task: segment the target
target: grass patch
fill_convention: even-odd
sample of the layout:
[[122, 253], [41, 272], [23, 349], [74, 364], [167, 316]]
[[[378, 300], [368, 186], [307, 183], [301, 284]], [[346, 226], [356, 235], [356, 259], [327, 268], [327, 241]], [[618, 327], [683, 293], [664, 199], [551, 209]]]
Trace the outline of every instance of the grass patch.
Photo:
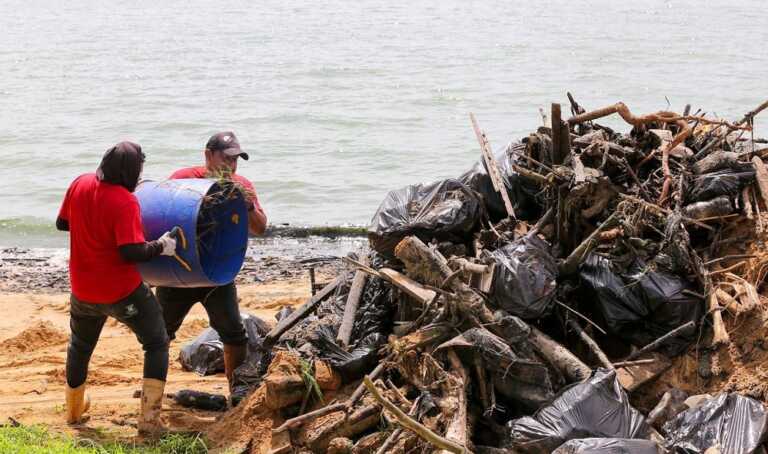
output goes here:
[[198, 436], [171, 434], [155, 442], [144, 444], [114, 441], [97, 441], [72, 437], [67, 435], [52, 433], [42, 426], [0, 426], [0, 453], [35, 454], [177, 454], [208, 454], [208, 449], [202, 438]]

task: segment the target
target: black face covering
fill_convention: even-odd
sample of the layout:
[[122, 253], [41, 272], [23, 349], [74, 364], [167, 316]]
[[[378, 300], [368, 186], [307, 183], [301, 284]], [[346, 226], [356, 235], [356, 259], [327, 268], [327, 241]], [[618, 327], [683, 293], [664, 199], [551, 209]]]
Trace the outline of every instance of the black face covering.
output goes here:
[[106, 151], [96, 172], [97, 178], [101, 181], [107, 183], [120, 185], [126, 188], [128, 191], [133, 192], [137, 186], [145, 156], [141, 151], [141, 147], [137, 144], [125, 141], [127, 142], [121, 142]]

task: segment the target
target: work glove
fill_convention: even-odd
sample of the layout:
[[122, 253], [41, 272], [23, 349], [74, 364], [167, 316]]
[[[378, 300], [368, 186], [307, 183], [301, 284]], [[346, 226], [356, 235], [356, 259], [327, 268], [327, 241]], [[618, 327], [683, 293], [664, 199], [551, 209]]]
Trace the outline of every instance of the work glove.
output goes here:
[[172, 236], [170, 232], [166, 232], [157, 240], [162, 246], [162, 250], [161, 255], [168, 256], [174, 256], [176, 252], [175, 253], [177, 243], [176, 239]]

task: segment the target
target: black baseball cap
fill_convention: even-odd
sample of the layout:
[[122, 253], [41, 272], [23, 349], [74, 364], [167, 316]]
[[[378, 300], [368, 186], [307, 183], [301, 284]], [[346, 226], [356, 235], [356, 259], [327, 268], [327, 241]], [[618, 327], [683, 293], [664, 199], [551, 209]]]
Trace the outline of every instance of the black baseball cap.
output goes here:
[[213, 151], [219, 151], [229, 156], [240, 156], [245, 160], [249, 160], [249, 155], [241, 150], [239, 142], [234, 133], [230, 131], [223, 132], [220, 132], [211, 136], [206, 145], [206, 149]]

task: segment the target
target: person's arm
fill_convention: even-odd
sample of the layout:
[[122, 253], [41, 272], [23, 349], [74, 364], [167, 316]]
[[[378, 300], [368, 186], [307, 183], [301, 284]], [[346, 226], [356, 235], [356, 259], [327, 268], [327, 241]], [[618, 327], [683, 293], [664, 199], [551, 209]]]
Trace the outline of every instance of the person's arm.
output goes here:
[[57, 230], [62, 231], [69, 231], [69, 224], [68, 220], [58, 217], [56, 220], [56, 226]]
[[77, 178], [68, 189], [62, 202], [56, 221], [56, 226], [57, 230], [62, 231], [69, 231], [70, 228], [69, 223], [70, 196], [72, 191], [72, 188], [77, 180]]
[[250, 234], [256, 236], [263, 235], [266, 230], [267, 224], [267, 218], [265, 213], [259, 202], [255, 189], [250, 181], [244, 178], [237, 177], [238, 181], [242, 186], [244, 190], [248, 205], [248, 229]]
[[249, 232], [253, 235], [259, 236], [264, 234], [266, 230], [267, 222], [267, 218], [260, 206], [256, 207], [256, 202], [249, 205], [248, 219], [249, 227]]
[[156, 240], [142, 243], [126, 244], [118, 246], [119, 252], [124, 261], [135, 263], [146, 262], [160, 255], [163, 250], [163, 244]]

